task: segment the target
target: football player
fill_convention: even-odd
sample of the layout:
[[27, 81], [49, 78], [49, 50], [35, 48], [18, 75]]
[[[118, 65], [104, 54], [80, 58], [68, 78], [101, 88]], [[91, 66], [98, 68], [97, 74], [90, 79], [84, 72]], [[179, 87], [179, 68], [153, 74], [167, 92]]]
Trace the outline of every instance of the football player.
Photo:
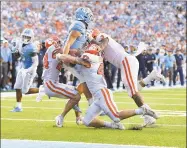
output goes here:
[[[68, 62], [69, 63], [71, 63], [71, 61], [67, 58], [60, 62], [56, 60], [56, 54], [60, 52], [61, 48], [61, 43], [60, 39], [56, 36], [52, 36], [52, 37], [46, 40], [45, 45], [47, 49], [43, 59], [44, 67], [43, 75], [42, 75], [44, 83], [42, 87], [44, 88], [44, 93], [49, 97], [53, 97], [69, 99], [63, 111], [60, 115], [56, 117], [56, 123], [57, 127], [62, 127], [62, 122], [59, 121], [62, 120], [63, 120], [66, 114], [79, 102], [80, 98], [81, 98], [79, 93], [76, 89], [75, 87], [61, 83], [59, 83], [59, 75], [62, 69], [63, 65]], [[40, 101], [41, 96], [38, 96], [37, 99], [38, 100]], [[40, 88], [40, 92], [39, 95], [41, 95], [42, 88]]]
[[[76, 53], [76, 51], [80, 51], [80, 49], [82, 49], [87, 40], [87, 30], [90, 24], [92, 23], [93, 19], [93, 14], [91, 10], [89, 8], [85, 7], [79, 7], [75, 12], [75, 19], [71, 25], [70, 24], [68, 36], [65, 42], [64, 47], [61, 51], [62, 53], [66, 54], [70, 54], [75, 56], [77, 55], [72, 53]], [[76, 77], [77, 77], [80, 82], [79, 86], [78, 84], [78, 89], [85, 95], [90, 105], [92, 103], [93, 99], [91, 94], [87, 87], [83, 77], [80, 74], [80, 65], [76, 65], [73, 67], [64, 65], [64, 68], [68, 70]], [[80, 115], [78, 112], [76, 116], [78, 118], [75, 120], [80, 120]]]
[[13, 53], [14, 52], [18, 52], [20, 56], [20, 59], [22, 66], [21, 70], [20, 68], [17, 75], [16, 80], [14, 87], [15, 90], [16, 88], [16, 99], [17, 103], [13, 110], [10, 111], [15, 112], [21, 112], [22, 110], [22, 102], [21, 104], [22, 98], [22, 93], [25, 94], [38, 93], [38, 89], [32, 88], [30, 88], [36, 75], [36, 71], [38, 63], [37, 49], [33, 43], [34, 37], [34, 33], [32, 29], [27, 28], [25, 29], [24, 29], [21, 35], [21, 40], [20, 42], [18, 41], [17, 47], [12, 48]]
[[[123, 47], [108, 35], [100, 32], [98, 29], [94, 29], [92, 33], [92, 37], [98, 42], [103, 38], [107, 37], [109, 38], [109, 42], [106, 48], [104, 48], [103, 53], [103, 57], [108, 61], [117, 67], [121, 69], [121, 74], [122, 80], [127, 90], [128, 94], [135, 102], [138, 107], [146, 107], [147, 109], [151, 109], [144, 101], [142, 96], [140, 95], [139, 90], [146, 85], [153, 79], [164, 81], [164, 77], [161, 75], [155, 72], [151, 73], [148, 77], [145, 78], [141, 81], [139, 83], [137, 82], [138, 78], [138, 73], [139, 65], [138, 60], [134, 57], [136, 56], [142, 52], [144, 49], [145, 51], [145, 45], [144, 43], [140, 43], [138, 47], [138, 50], [135, 56], [129, 54], [124, 51]], [[146, 125], [150, 125], [155, 123], [155, 119], [151, 117], [147, 116], [145, 116], [144, 120], [144, 124]], [[94, 39], [93, 42], [95, 42]]]
[[[149, 115], [155, 118], [158, 118], [154, 111], [143, 106], [138, 108], [139, 109], [131, 110], [126, 110], [118, 111], [117, 107], [113, 99], [113, 95], [111, 91], [107, 89], [107, 85], [104, 77], [103, 68], [103, 59], [100, 55], [100, 51], [106, 47], [108, 43], [108, 38], [105, 38], [100, 46], [99, 46], [95, 44], [91, 44], [86, 47], [87, 51], [86, 49], [85, 53], [80, 57], [85, 61], [91, 62], [89, 66], [81, 66], [81, 73], [84, 77], [88, 87], [95, 99], [94, 101], [89, 107], [83, 120], [84, 125], [98, 128], [101, 127], [124, 129], [124, 126], [119, 122], [122, 120], [131, 117], [135, 115]], [[101, 112], [101, 111], [105, 111], [103, 112], [110, 117], [113, 122], [108, 122], [102, 121], [96, 118]], [[63, 55], [57, 55], [57, 59], [59, 60], [63, 60]], [[61, 120], [58, 121], [61, 122]]]

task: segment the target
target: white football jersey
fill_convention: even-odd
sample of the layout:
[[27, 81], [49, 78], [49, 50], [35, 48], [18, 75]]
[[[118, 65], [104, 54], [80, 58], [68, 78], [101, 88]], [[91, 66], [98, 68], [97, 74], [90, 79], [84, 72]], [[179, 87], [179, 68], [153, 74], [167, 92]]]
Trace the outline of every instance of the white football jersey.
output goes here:
[[[117, 42], [108, 35], [103, 33], [100, 33], [96, 39], [98, 41], [99, 41], [104, 37], [108, 37], [109, 39], [108, 45], [107, 46], [104, 50], [104, 55], [103, 55], [105, 59], [114, 65], [118, 68], [120, 68], [121, 62], [123, 60], [124, 56], [129, 56], [131, 55], [126, 52], [125, 51], [122, 45]], [[146, 50], [147, 46], [144, 42], [140, 42], [137, 48], [136, 54], [135, 52], [133, 55], [134, 56], [136, 56], [143, 52], [143, 50]]]
[[99, 41], [104, 37], [108, 37], [109, 39], [109, 41], [107, 46], [104, 50], [104, 55], [103, 55], [105, 59], [111, 63], [118, 68], [120, 68], [121, 63], [122, 59], [124, 56], [124, 54], [128, 55], [124, 50], [124, 49], [122, 45], [118, 43], [108, 35], [103, 33], [100, 33], [96, 39], [98, 41]]
[[89, 68], [87, 68], [83, 66], [81, 68], [81, 73], [84, 77], [84, 79], [91, 93], [94, 94], [99, 90], [103, 88], [107, 88], [107, 84], [104, 77], [104, 69], [103, 58], [99, 56], [88, 53], [84, 53], [82, 56], [82, 58], [86, 59], [91, 63], [91, 67]]
[[55, 54], [58, 52], [54, 46], [53, 45], [49, 47], [44, 56], [43, 61], [43, 66], [44, 64], [43, 68], [44, 66], [43, 77], [44, 81], [49, 80], [53, 81], [57, 81], [58, 83], [59, 78], [59, 74], [62, 68], [63, 64], [63, 63], [56, 60], [56, 58]]

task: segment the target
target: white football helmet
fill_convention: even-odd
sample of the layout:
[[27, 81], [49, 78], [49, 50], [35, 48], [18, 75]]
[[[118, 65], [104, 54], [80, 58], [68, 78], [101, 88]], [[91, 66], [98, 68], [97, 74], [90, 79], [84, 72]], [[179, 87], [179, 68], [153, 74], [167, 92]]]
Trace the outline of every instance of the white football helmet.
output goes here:
[[33, 42], [34, 38], [34, 33], [32, 29], [28, 28], [27, 28], [25, 29], [24, 29], [21, 35], [21, 37], [23, 44], [27, 44]]

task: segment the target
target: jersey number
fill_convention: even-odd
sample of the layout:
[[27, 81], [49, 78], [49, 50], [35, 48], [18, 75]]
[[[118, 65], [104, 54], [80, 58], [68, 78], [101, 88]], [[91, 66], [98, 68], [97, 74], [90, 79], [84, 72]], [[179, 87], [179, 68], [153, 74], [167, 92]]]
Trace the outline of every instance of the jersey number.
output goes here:
[[[50, 68], [49, 67], [48, 54], [46, 53], [43, 59], [44, 68], [46, 69]], [[62, 70], [63, 62], [59, 62], [56, 68], [57, 70], [61, 71]]]
[[97, 74], [104, 76], [104, 65], [105, 64], [101, 63], [98, 69]]
[[43, 60], [44, 68], [47, 69], [49, 68], [48, 56], [47, 52], [44, 56]]

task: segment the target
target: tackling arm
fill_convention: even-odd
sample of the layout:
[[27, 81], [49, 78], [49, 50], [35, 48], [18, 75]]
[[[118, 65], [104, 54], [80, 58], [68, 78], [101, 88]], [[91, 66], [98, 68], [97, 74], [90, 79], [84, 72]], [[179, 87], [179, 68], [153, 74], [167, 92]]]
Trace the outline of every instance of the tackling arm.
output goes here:
[[74, 57], [70, 55], [65, 54], [61, 54], [59, 52], [56, 56], [56, 59], [59, 61], [61, 61], [67, 64], [71, 64], [69, 63], [74, 64], [78, 64], [82, 65], [86, 67], [90, 67], [91, 63], [90, 65], [90, 62], [86, 61], [83, 59], [78, 57]]
[[91, 40], [92, 41], [89, 43], [93, 44], [91, 43], [96, 44], [100, 47], [101, 50], [105, 50], [103, 49], [106, 48], [107, 44], [108, 46], [109, 38], [107, 36], [105, 39], [104, 37], [101, 41], [97, 42], [95, 39]]

